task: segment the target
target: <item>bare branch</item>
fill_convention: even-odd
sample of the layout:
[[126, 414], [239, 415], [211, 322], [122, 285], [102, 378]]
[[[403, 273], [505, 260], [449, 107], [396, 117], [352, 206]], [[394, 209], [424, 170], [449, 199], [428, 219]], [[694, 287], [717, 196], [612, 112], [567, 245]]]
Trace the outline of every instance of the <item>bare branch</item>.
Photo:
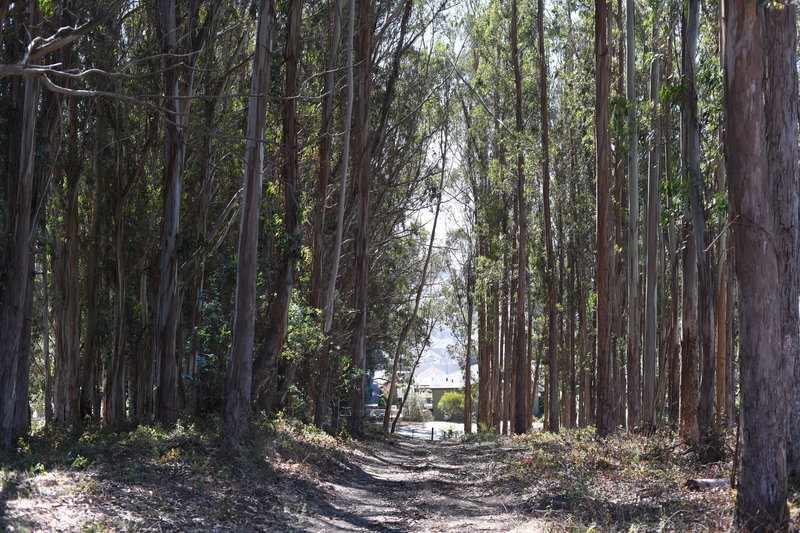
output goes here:
[[47, 38], [37, 37], [30, 42], [22, 62], [24, 64], [57, 50], [73, 42], [108, 20], [119, 8], [125, 4], [125, 0], [117, 0], [95, 18], [83, 25], [78, 27], [63, 27], [56, 31], [56, 33]]

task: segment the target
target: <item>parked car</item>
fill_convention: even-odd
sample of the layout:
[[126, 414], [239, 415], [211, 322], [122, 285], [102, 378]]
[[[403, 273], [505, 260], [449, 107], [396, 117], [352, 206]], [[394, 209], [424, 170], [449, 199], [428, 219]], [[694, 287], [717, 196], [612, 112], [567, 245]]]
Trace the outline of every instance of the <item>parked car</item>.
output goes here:
[[[369, 411], [368, 416], [369, 420], [383, 420], [385, 416], [385, 408], [381, 408], [377, 409], [373, 409]], [[394, 418], [397, 414], [398, 410], [398, 406], [394, 405], [391, 408], [391, 417]]]

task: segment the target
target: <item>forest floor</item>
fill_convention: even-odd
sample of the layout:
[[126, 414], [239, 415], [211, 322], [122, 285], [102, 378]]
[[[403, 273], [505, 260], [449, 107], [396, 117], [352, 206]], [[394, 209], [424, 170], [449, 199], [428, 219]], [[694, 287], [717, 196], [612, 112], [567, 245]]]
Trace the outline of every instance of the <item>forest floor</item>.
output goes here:
[[[280, 419], [256, 423], [252, 445], [232, 447], [216, 439], [213, 421], [182, 425], [170, 431], [144, 426], [123, 433], [85, 432], [80, 436], [49, 431], [22, 443], [16, 455], [0, 457], [0, 531], [94, 532], [145, 531], [231, 532], [235, 531], [360, 532], [584, 531], [723, 531], [730, 528], [733, 506], [732, 491], [727, 487], [694, 492], [685, 488], [686, 479], [727, 477], [731, 466], [729, 461], [701, 466], [691, 452], [667, 434], [648, 437], [625, 434], [599, 441], [591, 431], [569, 431], [556, 435], [539, 432], [512, 438], [479, 435], [435, 442], [374, 436], [359, 442], [337, 438], [295, 421]], [[793, 519], [797, 520], [798, 508], [792, 504]]]

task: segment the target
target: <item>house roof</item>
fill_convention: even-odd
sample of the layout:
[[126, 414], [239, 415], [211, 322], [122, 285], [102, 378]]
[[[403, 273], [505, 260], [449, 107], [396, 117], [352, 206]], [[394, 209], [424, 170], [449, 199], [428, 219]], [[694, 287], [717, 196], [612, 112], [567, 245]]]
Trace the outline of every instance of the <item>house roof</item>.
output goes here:
[[418, 387], [428, 389], [447, 389], [460, 388], [464, 386], [464, 380], [461, 372], [446, 373], [440, 369], [434, 368], [430, 368], [415, 377], [415, 382]]

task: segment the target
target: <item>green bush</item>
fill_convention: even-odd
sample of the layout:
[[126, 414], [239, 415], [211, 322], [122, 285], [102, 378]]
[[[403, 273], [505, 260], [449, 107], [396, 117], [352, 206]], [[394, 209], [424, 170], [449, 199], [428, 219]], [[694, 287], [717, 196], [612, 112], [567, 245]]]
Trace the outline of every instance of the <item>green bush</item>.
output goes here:
[[445, 421], [459, 422], [463, 422], [464, 418], [464, 394], [455, 392], [448, 392], [443, 395], [438, 404], [438, 407], [442, 414]]

